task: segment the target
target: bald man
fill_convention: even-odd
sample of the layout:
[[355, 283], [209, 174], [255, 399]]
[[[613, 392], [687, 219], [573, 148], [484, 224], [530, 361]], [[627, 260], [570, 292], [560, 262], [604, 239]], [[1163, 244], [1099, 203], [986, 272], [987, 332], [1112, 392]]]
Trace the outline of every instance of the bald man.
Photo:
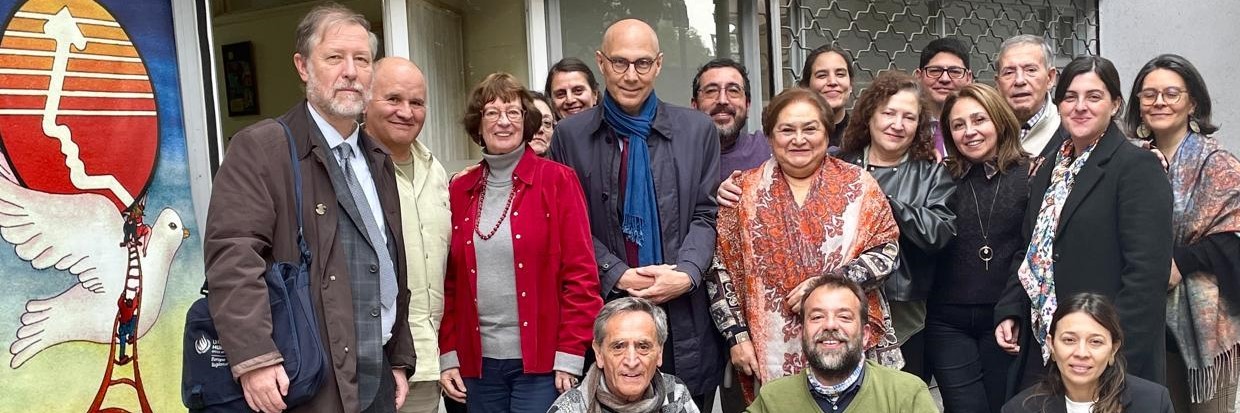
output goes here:
[[365, 112], [364, 131], [389, 149], [395, 166], [396, 187], [399, 195], [402, 228], [406, 237], [404, 245], [408, 271], [407, 285], [411, 293], [407, 323], [412, 333], [415, 354], [422, 355], [409, 378], [409, 392], [400, 411], [404, 413], [432, 413], [438, 411], [440, 390], [438, 383], [439, 376], [437, 326], [442, 316], [443, 284], [450, 231], [450, 211], [448, 207], [447, 175], [442, 165], [417, 138], [425, 124], [427, 87], [423, 73], [415, 64], [402, 57], [386, 57], [375, 64]]
[[585, 191], [603, 298], [608, 301], [627, 296], [643, 297], [665, 308], [670, 322], [670, 344], [663, 348], [661, 369], [684, 380], [699, 407], [709, 410], [723, 363], [720, 337], [709, 316], [707, 295], [702, 285], [702, 273], [710, 267], [714, 251], [717, 206], [713, 196], [719, 181], [719, 138], [713, 122], [703, 112], [659, 101], [653, 88], [663, 60], [656, 34], [645, 22], [627, 18], [610, 25], [595, 56], [605, 81], [605, 93], [599, 105], [564, 120], [557, 126], [551, 151], [552, 158], [575, 169]]

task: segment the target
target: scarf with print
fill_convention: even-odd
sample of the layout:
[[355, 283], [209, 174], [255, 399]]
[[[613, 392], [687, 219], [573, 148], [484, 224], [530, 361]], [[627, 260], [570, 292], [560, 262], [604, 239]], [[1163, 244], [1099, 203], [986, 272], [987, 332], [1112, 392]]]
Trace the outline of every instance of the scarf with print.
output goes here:
[[[1188, 368], [1189, 397], [1195, 404], [1215, 398], [1218, 381], [1236, 376], [1240, 353], [1240, 300], [1228, 295], [1228, 286], [1220, 284], [1227, 281], [1208, 270], [1183, 275], [1182, 281], [1169, 293], [1167, 307], [1167, 326], [1176, 341]], [[1192, 132], [1182, 141], [1169, 164], [1168, 173], [1174, 195], [1173, 214], [1174, 243], [1178, 247], [1195, 245], [1207, 236], [1225, 233], [1237, 235], [1240, 230], [1240, 160], [1218, 146], [1217, 140]]]
[[1079, 157], [1073, 157], [1074, 147], [1070, 139], [1065, 139], [1063, 145], [1058, 152], [1056, 163], [1051, 175], [1051, 180], [1040, 206], [1026, 255], [1020, 266], [1017, 274], [1023, 288], [1031, 300], [1031, 329], [1041, 348], [1043, 364], [1050, 358], [1047, 340], [1050, 324], [1057, 305], [1054, 281], [1053, 250], [1060, 217], [1065, 201], [1071, 192], [1077, 175], [1088, 160], [1097, 143], [1089, 145]]

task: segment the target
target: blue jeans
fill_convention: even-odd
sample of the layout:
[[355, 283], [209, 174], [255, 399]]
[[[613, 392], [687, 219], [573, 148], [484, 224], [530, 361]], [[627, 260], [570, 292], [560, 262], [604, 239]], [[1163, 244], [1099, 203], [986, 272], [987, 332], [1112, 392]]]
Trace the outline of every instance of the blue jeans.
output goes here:
[[524, 374], [522, 359], [499, 359], [483, 358], [480, 378], [464, 378], [467, 393], [466, 402], [469, 413], [545, 413], [555, 401], [559, 394], [555, 386], [555, 373], [543, 374]]
[[999, 412], [1003, 402], [1009, 367], [1015, 358], [999, 349], [994, 336], [993, 305], [964, 305], [932, 304], [928, 306], [926, 328], [923, 332], [932, 372], [939, 385], [945, 411], [956, 413], [987, 412]]

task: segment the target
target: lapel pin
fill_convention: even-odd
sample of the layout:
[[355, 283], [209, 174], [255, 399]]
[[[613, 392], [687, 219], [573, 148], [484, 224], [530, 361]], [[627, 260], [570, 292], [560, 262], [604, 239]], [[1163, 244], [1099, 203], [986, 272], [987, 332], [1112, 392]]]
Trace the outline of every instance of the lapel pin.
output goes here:
[[318, 203], [315, 208], [315, 212], [319, 215], [323, 215], [327, 212], [327, 207], [323, 204], [322, 203]]

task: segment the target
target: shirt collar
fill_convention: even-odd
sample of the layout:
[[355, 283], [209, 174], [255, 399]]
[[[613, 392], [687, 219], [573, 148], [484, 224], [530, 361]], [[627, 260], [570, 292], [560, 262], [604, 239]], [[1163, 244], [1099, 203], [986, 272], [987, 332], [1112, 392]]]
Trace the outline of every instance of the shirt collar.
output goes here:
[[432, 155], [429, 149], [423, 144], [419, 140], [415, 139], [411, 145], [411, 153], [413, 157], [425, 163], [429, 163], [432, 159]]
[[1042, 107], [1038, 110], [1031, 116], [1029, 120], [1022, 125], [1022, 129], [1029, 130], [1033, 128], [1045, 115], [1047, 108], [1050, 106], [1048, 101], [1048, 103], [1044, 103]]
[[[997, 157], [981, 163], [984, 165], [984, 171], [986, 179], [989, 180], [999, 173], [999, 168], [997, 162]], [[964, 160], [964, 165], [963, 169], [964, 175], [967, 175], [975, 164]]]
[[806, 371], [810, 388], [815, 394], [829, 398], [836, 399], [843, 395], [853, 391], [860, 386], [865, 364], [864, 357], [848, 378], [836, 385], [826, 385], [819, 382], [812, 371]]
[[348, 137], [344, 137], [327, 122], [316, 110], [313, 104], [307, 104], [311, 117], [324, 137], [327, 144], [333, 151], [341, 144], [349, 144], [355, 155], [360, 156], [361, 154], [360, 147], [358, 146], [360, 126], [355, 122], [352, 132]]

